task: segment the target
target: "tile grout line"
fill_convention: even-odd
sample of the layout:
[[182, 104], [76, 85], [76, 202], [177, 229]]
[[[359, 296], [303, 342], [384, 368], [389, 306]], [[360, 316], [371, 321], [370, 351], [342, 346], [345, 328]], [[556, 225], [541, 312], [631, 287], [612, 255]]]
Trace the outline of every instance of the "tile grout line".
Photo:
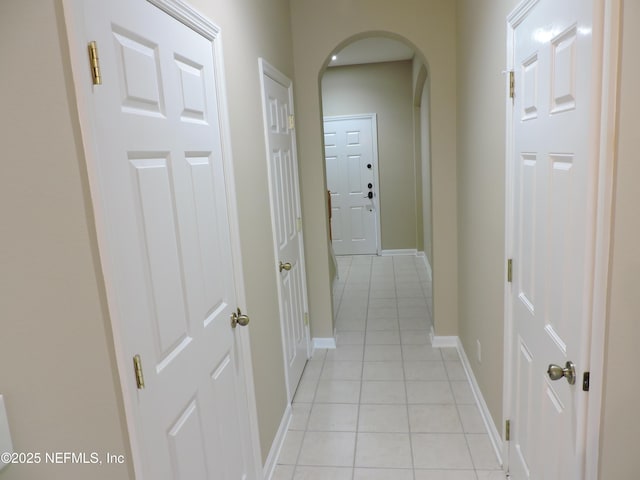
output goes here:
[[360, 386], [358, 400], [356, 420], [355, 431], [354, 453], [352, 465], [352, 471], [351, 478], [354, 480], [356, 472], [356, 461], [358, 442], [360, 413], [362, 402], [362, 393], [364, 378], [364, 363], [366, 347], [367, 330], [369, 310], [369, 303], [371, 296], [371, 285], [373, 265], [373, 259], [370, 257], [369, 269], [369, 273], [366, 308], [364, 327], [363, 338], [362, 361], [362, 365], [360, 375]]
[[396, 309], [398, 329], [400, 340], [400, 345], [401, 359], [403, 382], [405, 394], [405, 407], [407, 415], [407, 421], [411, 467], [411, 477], [415, 480], [415, 467], [413, 450], [412, 431], [410, 418], [409, 405], [407, 382], [405, 368], [404, 349], [402, 343], [402, 332], [400, 324], [400, 318], [398, 294], [398, 285], [396, 279], [395, 258], [392, 257], [393, 261], [394, 282], [396, 301]]

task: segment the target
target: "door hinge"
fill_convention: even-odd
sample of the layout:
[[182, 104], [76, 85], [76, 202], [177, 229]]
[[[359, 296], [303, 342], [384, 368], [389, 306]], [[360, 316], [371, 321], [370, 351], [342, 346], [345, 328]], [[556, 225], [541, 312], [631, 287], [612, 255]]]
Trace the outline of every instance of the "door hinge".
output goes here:
[[301, 232], [302, 230], [302, 219], [301, 217], [297, 217], [297, 221], [296, 226], [297, 224], [297, 232]]
[[137, 388], [140, 389], [144, 389], [145, 387], [144, 377], [143, 372], [141, 359], [140, 355], [136, 354], [133, 358], [135, 376], [136, 380]]
[[590, 383], [590, 372], [584, 372], [583, 376], [582, 389], [583, 391], [587, 392], [589, 391]]
[[507, 264], [507, 280], [510, 284], [512, 282], [513, 272], [513, 261], [512, 259], [508, 259]]
[[509, 71], [509, 97], [512, 99], [516, 98], [515, 97], [515, 73], [513, 70]]
[[510, 433], [511, 427], [510, 420], [506, 420], [505, 425], [505, 441], [510, 441]]
[[304, 315], [304, 325], [307, 326], [309, 325], [309, 316], [308, 312], [305, 312]]
[[101, 71], [100, 66], [98, 54], [97, 44], [95, 41], [91, 41], [88, 45], [88, 49], [90, 62], [90, 66], [93, 85], [101, 85], [102, 83]]
[[289, 129], [292, 130], [295, 128], [295, 119], [293, 114], [292, 114], [288, 116], [289, 125]]

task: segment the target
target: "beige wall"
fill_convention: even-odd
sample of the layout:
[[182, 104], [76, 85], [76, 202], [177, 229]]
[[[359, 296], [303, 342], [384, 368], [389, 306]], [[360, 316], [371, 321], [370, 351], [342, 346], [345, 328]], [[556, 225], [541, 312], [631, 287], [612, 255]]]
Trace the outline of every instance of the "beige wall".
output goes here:
[[603, 480], [618, 478], [623, 479], [637, 478], [640, 471], [640, 457], [637, 453], [637, 446], [640, 435], [640, 416], [636, 414], [635, 407], [640, 396], [640, 382], [635, 375], [640, 337], [640, 219], [638, 215], [640, 170], [638, 155], [640, 148], [637, 113], [640, 109], [640, 96], [637, 85], [640, 74], [640, 59], [638, 52], [640, 33], [637, 26], [640, 21], [640, 4], [635, 0], [624, 0], [623, 7], [621, 73], [619, 105], [619, 124], [614, 207], [609, 303], [604, 380], [604, 406], [602, 415], [600, 473], [599, 478]]
[[263, 461], [268, 454], [287, 404], [277, 290], [277, 274], [270, 215], [266, 152], [264, 137], [258, 58], [262, 57], [288, 77], [293, 76], [288, 0], [271, 0], [267, 2], [256, 0], [191, 0], [192, 4], [217, 24], [222, 30], [233, 157], [235, 171], [240, 233], [247, 303], [246, 309], [251, 317], [250, 332], [260, 435]]
[[432, 189], [431, 166], [430, 109], [429, 86], [429, 78], [426, 78], [420, 96], [420, 106], [418, 111], [419, 119], [419, 154], [421, 189], [419, 199], [421, 205], [423, 250], [430, 265], [433, 265], [433, 236], [432, 213], [432, 199], [431, 195]]
[[322, 140], [322, 116], [319, 87], [319, 78], [328, 56], [355, 35], [364, 35], [368, 32], [385, 32], [402, 36], [427, 60], [431, 77], [432, 113], [432, 149], [434, 249], [434, 288], [435, 328], [438, 335], [452, 335], [457, 333], [457, 239], [456, 154], [455, 131], [456, 114], [455, 37], [455, 2], [448, 0], [431, 0], [419, 2], [408, 0], [389, 2], [385, 0], [355, 0], [348, 2], [333, 0], [318, 2], [314, 0], [291, 0], [291, 9], [296, 89], [297, 131], [300, 154], [301, 174], [309, 281], [311, 318], [315, 336], [332, 336], [333, 332], [328, 265], [328, 228], [324, 197], [326, 187]]
[[[481, 3], [471, 0], [458, 0], [458, 43], [457, 56], [458, 78], [458, 152], [459, 310], [459, 334], [496, 426], [502, 423], [504, 296], [505, 178], [505, 78], [501, 72], [505, 69], [506, 49], [506, 17], [517, 4], [517, 0], [495, 0]], [[476, 341], [480, 341], [482, 348], [482, 363], [478, 363]]]
[[[84, 160], [81, 149], [60, 2], [38, 0], [0, 1], [0, 62], [2, 66], [0, 136], [3, 156], [0, 162], [0, 216], [2, 223], [0, 258], [0, 314], [2, 329], [0, 333], [0, 394], [4, 395], [15, 452], [90, 452], [123, 454], [130, 460], [119, 382], [115, 369], [110, 327], [99, 262]], [[0, 474], [2, 480], [64, 479], [133, 479], [131, 461], [119, 466], [65, 465], [11, 465]]]
[[382, 249], [416, 249], [416, 213], [415, 172], [413, 144], [412, 61], [382, 63], [328, 68], [322, 79], [322, 103], [324, 116], [329, 116], [371, 113], [377, 113], [379, 172], [380, 182], [379, 189]]
[[[428, 100], [429, 88], [427, 81], [427, 69], [422, 59], [414, 55], [412, 62], [413, 123], [415, 175], [416, 207], [417, 227], [417, 252], [425, 252], [431, 265], [432, 258], [430, 254], [431, 236], [425, 240], [425, 233], [431, 230], [431, 218], [430, 199], [431, 195], [430, 172], [429, 118], [429, 104]], [[425, 201], [428, 197], [428, 211], [425, 210]], [[429, 222], [428, 226], [423, 222]]]

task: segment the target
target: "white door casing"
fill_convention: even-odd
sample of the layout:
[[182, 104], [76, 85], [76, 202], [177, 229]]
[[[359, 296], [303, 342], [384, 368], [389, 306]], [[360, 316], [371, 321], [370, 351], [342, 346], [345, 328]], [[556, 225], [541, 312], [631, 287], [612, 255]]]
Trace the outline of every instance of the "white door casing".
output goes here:
[[[103, 270], [130, 437], [136, 479], [230, 479], [258, 479], [260, 467], [247, 331], [231, 329], [230, 318], [242, 293], [242, 279], [235, 276], [239, 266], [239, 246], [232, 188], [232, 172], [224, 123], [226, 113], [217, 28], [195, 12], [174, 1], [154, 0], [164, 11], [143, 0], [116, 0], [111, 2], [66, 0], [65, 5], [75, 83]], [[103, 83], [92, 87], [86, 47], [91, 40], [97, 42]], [[142, 359], [145, 387], [138, 390], [131, 360], [137, 353]]]
[[[332, 243], [336, 255], [367, 254], [379, 254], [381, 246], [380, 235], [380, 217], [377, 142], [377, 123], [375, 114], [363, 114], [363, 115], [324, 117], [324, 140], [327, 187], [330, 191], [332, 212], [331, 219]], [[371, 192], [372, 198], [366, 196]]]
[[[594, 291], [594, 270], [607, 270], [603, 254], [602, 231], [607, 229], [606, 188], [598, 173], [607, 157], [599, 152], [602, 137], [600, 109], [607, 108], [599, 82], [602, 58], [601, 1], [561, 1], [535, 0], [522, 3], [509, 18], [508, 61], [515, 74], [515, 99], [508, 107], [507, 214], [507, 235], [508, 255], [513, 258], [513, 282], [507, 288], [505, 370], [505, 407], [511, 422], [508, 465], [513, 479], [573, 479], [596, 478], [597, 473], [586, 470], [586, 464], [593, 465], [586, 452], [597, 455], [597, 436], [588, 440], [586, 432], [598, 429], [585, 423], [598, 415], [592, 409], [599, 408], [598, 391], [583, 392], [582, 387], [583, 373], [598, 368], [598, 344], [603, 340], [592, 337], [592, 331], [600, 331], [597, 305], [604, 292]], [[576, 384], [571, 386], [564, 378], [553, 382], [546, 373], [550, 363], [564, 366], [568, 360], [576, 364]]]
[[273, 238], [276, 262], [274, 266], [278, 279], [278, 293], [288, 398], [291, 402], [310, 354], [310, 341], [308, 319], [307, 293], [298, 170], [294, 124], [293, 91], [292, 81], [263, 59], [259, 59], [259, 68], [262, 91], [265, 137], [267, 157]]

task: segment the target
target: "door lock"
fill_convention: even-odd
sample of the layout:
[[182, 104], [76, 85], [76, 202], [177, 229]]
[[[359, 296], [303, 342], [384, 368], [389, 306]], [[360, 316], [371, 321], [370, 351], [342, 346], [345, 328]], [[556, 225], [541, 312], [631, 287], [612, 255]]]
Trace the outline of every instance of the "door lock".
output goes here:
[[371, 189], [373, 188], [373, 184], [372, 183], [368, 183], [368, 188]]
[[551, 380], [558, 380], [565, 377], [570, 385], [575, 384], [576, 379], [575, 366], [573, 362], [567, 360], [565, 368], [554, 364], [550, 364], [547, 372]]
[[238, 307], [237, 312], [233, 312], [231, 316], [231, 327], [235, 329], [237, 325], [243, 326], [247, 326], [249, 324], [250, 320], [249, 316], [245, 314], [242, 314], [240, 308], [239, 309]]
[[292, 264], [288, 262], [284, 263], [281, 260], [279, 263], [279, 271], [282, 272], [283, 270], [290, 271], [292, 268]]

